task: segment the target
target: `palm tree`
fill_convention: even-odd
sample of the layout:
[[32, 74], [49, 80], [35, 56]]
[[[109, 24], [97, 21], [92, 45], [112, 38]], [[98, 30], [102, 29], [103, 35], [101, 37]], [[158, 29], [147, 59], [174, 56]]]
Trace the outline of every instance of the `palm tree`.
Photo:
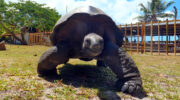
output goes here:
[[147, 7], [143, 5], [145, 4], [140, 3], [139, 6], [141, 7], [140, 10], [141, 12], [142, 10], [143, 14], [144, 15], [136, 17], [141, 21], [149, 22], [152, 21], [158, 21], [157, 17], [158, 18], [172, 17], [175, 15], [173, 14], [165, 13], [165, 12], [169, 6], [170, 7], [173, 3], [175, 3], [174, 1], [166, 2], [168, 1], [160, 0], [150, 0], [152, 1], [148, 2], [148, 6]]

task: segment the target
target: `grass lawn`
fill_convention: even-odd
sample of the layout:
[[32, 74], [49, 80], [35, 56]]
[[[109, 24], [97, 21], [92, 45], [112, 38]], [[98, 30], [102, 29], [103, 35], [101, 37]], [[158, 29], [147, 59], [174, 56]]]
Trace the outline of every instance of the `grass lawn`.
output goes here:
[[[21, 100], [28, 99], [38, 99], [42, 100], [46, 99], [69, 100], [99, 100], [99, 98], [110, 98], [113, 96], [119, 96], [123, 99], [137, 99], [128, 95], [127, 95], [120, 92], [116, 92], [114, 88], [114, 84], [116, 80], [116, 77], [109, 68], [99, 67], [95, 67], [96, 61], [85, 62], [77, 59], [71, 59], [67, 65], [62, 65], [58, 66], [60, 75], [58, 79], [50, 80], [45, 80], [38, 77], [36, 71], [37, 63], [42, 53], [50, 47], [43, 46], [27, 46], [7, 45], [7, 51], [0, 51], [0, 99], [12, 99], [16, 100], [23, 99]], [[132, 57], [136, 63], [140, 71], [143, 82], [144, 90], [147, 92], [148, 96], [146, 99], [152, 99], [167, 100], [165, 99], [174, 100], [180, 100], [180, 56], [163, 56], [165, 55], [160, 56], [147, 54], [146, 55], [142, 54], [133, 53]]]

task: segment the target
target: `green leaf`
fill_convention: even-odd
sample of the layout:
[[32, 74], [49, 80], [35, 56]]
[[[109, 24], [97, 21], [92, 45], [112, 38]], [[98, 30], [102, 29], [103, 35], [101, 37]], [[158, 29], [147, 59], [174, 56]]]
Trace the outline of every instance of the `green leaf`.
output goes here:
[[140, 11], [144, 12], [143, 13], [142, 15], [137, 17], [139, 20], [140, 21], [144, 21], [148, 22], [152, 20], [155, 21], [157, 20], [157, 17], [163, 18], [166, 17], [170, 18], [174, 16], [174, 14], [169, 14], [164, 12], [168, 9], [166, 8], [169, 8], [172, 4], [176, 3], [174, 1], [166, 2], [168, 1], [160, 0], [151, 0], [150, 3], [149, 1], [147, 6], [143, 6], [145, 5], [141, 3], [139, 4], [140, 8]]

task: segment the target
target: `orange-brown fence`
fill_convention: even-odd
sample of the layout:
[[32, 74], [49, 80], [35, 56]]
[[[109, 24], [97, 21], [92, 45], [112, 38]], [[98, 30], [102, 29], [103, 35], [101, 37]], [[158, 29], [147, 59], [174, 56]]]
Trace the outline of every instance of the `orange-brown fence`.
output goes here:
[[164, 53], [168, 55], [168, 53], [174, 53], [175, 56], [177, 54], [175, 53], [180, 53], [180, 20], [173, 19], [175, 20], [168, 20], [164, 21], [152, 22], [152, 21], [148, 23], [143, 22], [139, 23], [133, 24], [120, 25], [119, 27], [122, 32], [123, 35], [124, 33], [124, 43], [123, 47], [127, 50], [132, 54], [133, 51], [144, 53], [149, 52], [152, 54], [157, 51], [160, 56], [160, 53]]
[[50, 36], [51, 32], [41, 32], [39, 33], [29, 33], [29, 40], [28, 44], [31, 45], [45, 45], [50, 46], [51, 44], [50, 40]]

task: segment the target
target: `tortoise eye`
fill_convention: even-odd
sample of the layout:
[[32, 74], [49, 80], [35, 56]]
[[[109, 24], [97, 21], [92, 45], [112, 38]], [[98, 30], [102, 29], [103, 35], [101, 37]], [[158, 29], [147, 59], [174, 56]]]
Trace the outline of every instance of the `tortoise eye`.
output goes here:
[[89, 45], [90, 47], [91, 41], [90, 39], [86, 39], [85, 42], [85, 43], [88, 47]]

